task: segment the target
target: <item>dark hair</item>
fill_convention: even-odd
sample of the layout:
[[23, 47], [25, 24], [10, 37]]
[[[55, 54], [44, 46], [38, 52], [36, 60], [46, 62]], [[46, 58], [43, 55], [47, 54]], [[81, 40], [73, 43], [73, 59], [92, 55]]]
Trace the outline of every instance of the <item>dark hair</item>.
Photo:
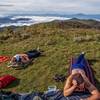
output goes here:
[[81, 74], [77, 73], [79, 74], [77, 74], [72, 78], [77, 81], [78, 85], [82, 84], [84, 81], [83, 76], [82, 78]]

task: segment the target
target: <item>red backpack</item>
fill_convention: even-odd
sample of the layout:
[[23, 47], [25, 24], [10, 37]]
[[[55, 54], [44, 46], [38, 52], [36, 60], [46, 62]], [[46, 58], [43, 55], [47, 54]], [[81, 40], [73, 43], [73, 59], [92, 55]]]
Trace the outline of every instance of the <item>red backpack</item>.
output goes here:
[[0, 89], [3, 88], [4, 88], [14, 81], [16, 80], [16, 78], [10, 75], [5, 75], [1, 77], [0, 78]]

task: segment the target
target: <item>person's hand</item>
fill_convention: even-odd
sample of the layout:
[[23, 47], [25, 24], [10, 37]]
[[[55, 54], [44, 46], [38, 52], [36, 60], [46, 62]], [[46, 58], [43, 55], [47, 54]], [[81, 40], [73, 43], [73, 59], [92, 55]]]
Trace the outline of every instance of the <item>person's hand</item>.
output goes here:
[[88, 100], [86, 98], [82, 99], [82, 98], [79, 100]]
[[79, 70], [79, 72], [81, 75], [85, 75], [85, 72], [83, 70]]
[[79, 72], [76, 70], [72, 70], [72, 73], [70, 74], [75, 75]]
[[88, 79], [84, 71], [82, 70], [79, 71], [79, 72], [83, 78], [85, 80], [83, 81], [88, 81]]
[[7, 66], [9, 68], [12, 66]]
[[72, 82], [73, 86], [77, 87], [78, 84], [76, 80], [73, 80]]

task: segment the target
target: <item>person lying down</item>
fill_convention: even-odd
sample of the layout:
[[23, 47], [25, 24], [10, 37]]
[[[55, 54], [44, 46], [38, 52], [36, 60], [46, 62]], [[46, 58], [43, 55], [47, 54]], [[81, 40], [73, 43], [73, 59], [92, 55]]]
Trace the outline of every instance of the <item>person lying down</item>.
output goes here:
[[84, 99], [79, 99], [82, 100], [100, 100], [100, 94], [98, 90], [93, 83], [92, 84], [86, 75], [86, 74], [85, 70], [84, 70], [86, 66], [84, 62], [85, 62], [85, 58], [84, 55], [85, 55], [83, 51], [81, 55], [80, 53], [80, 55], [77, 59], [77, 61], [73, 64], [72, 65], [72, 69], [70, 74], [66, 81], [64, 88], [63, 93], [65, 97], [68, 96], [70, 96], [72, 93], [77, 92], [82, 93], [82, 92], [86, 93], [84, 92], [89, 91], [90, 95], [90, 96]]
[[18, 67], [19, 66], [24, 67], [24, 66], [29, 64], [33, 59], [39, 56], [40, 56], [41, 52], [40, 54], [40, 51], [34, 50], [32, 50], [21, 54], [17, 54], [12, 57], [10, 62], [8, 66], [9, 67]]

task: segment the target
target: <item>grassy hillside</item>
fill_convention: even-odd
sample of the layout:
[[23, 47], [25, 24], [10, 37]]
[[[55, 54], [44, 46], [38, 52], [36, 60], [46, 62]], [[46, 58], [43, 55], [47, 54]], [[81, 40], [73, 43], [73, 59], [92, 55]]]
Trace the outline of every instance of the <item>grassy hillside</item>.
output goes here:
[[[87, 21], [76, 22], [75, 20], [71, 20], [63, 22], [59, 21], [55, 21], [47, 23], [43, 23], [26, 27], [27, 26], [15, 28], [13, 29], [9, 27], [8, 28], [4, 28], [0, 33], [0, 55], [6, 55], [11, 56], [17, 53], [21, 53], [38, 47], [42, 50], [44, 51], [43, 54], [45, 56], [42, 56], [34, 60], [32, 65], [30, 65], [25, 69], [20, 70], [16, 70], [12, 68], [7, 68], [7, 63], [0, 64], [0, 76], [7, 74], [10, 74], [18, 78], [19, 80], [8, 86], [5, 90], [11, 90], [15, 89], [16, 91], [21, 92], [35, 91], [37, 90], [42, 91], [46, 90], [49, 85], [57, 85], [58, 88], [62, 89], [64, 85], [64, 83], [57, 83], [52, 79], [55, 74], [66, 74], [69, 66], [70, 57], [78, 55], [80, 52], [84, 51], [86, 52], [86, 56], [91, 62], [93, 68], [96, 72], [95, 75], [99, 82], [100, 80], [100, 30], [95, 27], [87, 27], [86, 23]], [[88, 26], [91, 25], [89, 21]], [[97, 84], [99, 89], [100, 89], [98, 84]], [[92, 20], [91, 23], [93, 23]]]

